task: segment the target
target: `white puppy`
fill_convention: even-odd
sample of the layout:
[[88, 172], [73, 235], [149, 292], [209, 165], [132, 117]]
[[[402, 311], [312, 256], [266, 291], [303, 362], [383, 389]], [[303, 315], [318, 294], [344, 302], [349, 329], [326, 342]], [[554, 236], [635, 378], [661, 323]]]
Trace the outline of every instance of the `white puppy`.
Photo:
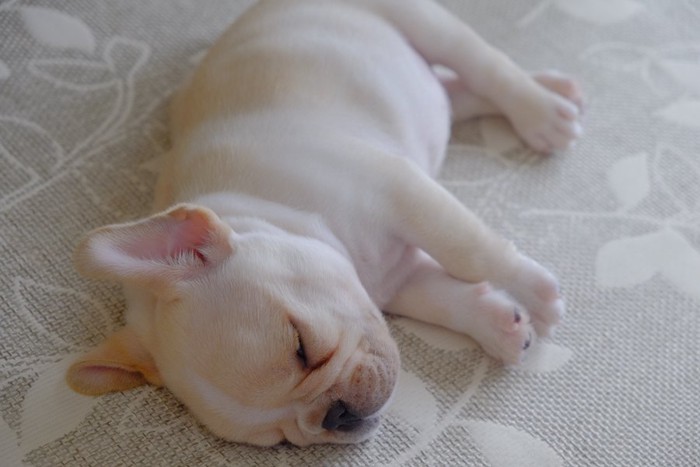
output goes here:
[[[536, 334], [547, 335], [564, 312], [554, 277], [486, 227], [433, 179], [442, 164], [449, 135], [451, 101], [454, 115], [464, 118], [490, 113], [504, 114], [527, 144], [542, 152], [566, 148], [579, 133], [579, 89], [570, 79], [552, 74], [529, 76], [441, 7], [427, 0], [267, 0], [250, 9], [222, 37], [175, 100], [172, 113], [172, 146], [157, 186], [155, 208], [160, 213], [134, 223], [108, 226], [91, 232], [77, 249], [76, 264], [85, 275], [124, 282], [128, 301], [126, 326], [72, 366], [67, 380], [79, 393], [98, 394], [148, 383], [167, 386], [210, 430], [227, 439], [268, 446], [286, 440], [299, 445], [323, 442], [357, 442], [371, 435], [394, 390], [399, 366], [398, 351], [379, 310], [438, 324], [471, 336], [494, 358], [516, 364]], [[433, 65], [445, 66], [457, 75], [452, 80], [435, 77]]]

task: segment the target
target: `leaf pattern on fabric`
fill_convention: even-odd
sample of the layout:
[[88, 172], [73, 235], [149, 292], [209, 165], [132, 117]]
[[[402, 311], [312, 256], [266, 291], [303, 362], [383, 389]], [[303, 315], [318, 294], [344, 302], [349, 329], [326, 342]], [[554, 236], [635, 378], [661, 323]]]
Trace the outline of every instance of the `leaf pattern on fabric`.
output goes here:
[[11, 74], [9, 67], [2, 61], [0, 59], [0, 80], [3, 80], [9, 78]]
[[[683, 106], [685, 101], [689, 99], [688, 94], [697, 96], [700, 92], [700, 86], [698, 82], [700, 75], [700, 44], [675, 44], [656, 47], [641, 46], [637, 44], [614, 42], [608, 43], [604, 42], [589, 47], [581, 56], [582, 60], [611, 69], [627, 73], [633, 73], [642, 79], [653, 92], [661, 96], [671, 93], [677, 94], [678, 101], [675, 106]], [[661, 109], [669, 111], [669, 119], [685, 123], [685, 119], [674, 118], [672, 114], [686, 110], [680, 109]]]
[[639, 13], [643, 10], [643, 5], [635, 0], [588, 0], [584, 2], [576, 0], [543, 0], [532, 10], [519, 21], [518, 25], [522, 27], [527, 26], [538, 18], [547, 10], [553, 6], [574, 18], [588, 22], [600, 26], [606, 26], [622, 22], [630, 19]]
[[123, 79], [132, 79], [134, 75], [147, 61], [150, 55], [150, 47], [142, 42], [120, 37], [115, 37], [107, 42], [105, 48], [104, 57], [106, 62], [115, 75]]
[[[105, 309], [99, 302], [84, 294], [76, 292], [70, 289], [58, 287], [37, 282], [30, 279], [16, 278], [14, 282], [13, 291], [17, 312], [28, 326], [37, 334], [53, 344], [57, 352], [70, 352], [84, 349], [97, 344], [101, 338], [109, 334], [114, 327]], [[74, 328], [75, 322], [55, 319], [61, 316], [54, 308], [64, 303], [69, 303], [75, 308], [69, 308], [62, 313], [68, 312], [76, 317], [80, 325], [81, 332], [77, 332]]]
[[16, 434], [0, 416], [0, 451], [2, 454], [4, 466], [13, 467], [19, 467], [23, 465], [22, 459], [23, 457]]
[[397, 387], [389, 412], [392, 416], [397, 417], [404, 423], [410, 425], [419, 432], [422, 432], [436, 424], [438, 415], [438, 408], [436, 399], [426, 387], [426, 383], [421, 379], [415, 375], [405, 370], [401, 370]]
[[649, 155], [642, 153], [637, 155], [626, 157], [619, 160], [608, 170], [608, 179], [611, 189], [615, 195], [623, 210], [628, 210], [633, 208], [648, 196], [650, 192], [651, 186], [647, 160]]
[[623, 72], [636, 72], [649, 65], [651, 52], [648, 48], [632, 44], [615, 42], [611, 43], [601, 43], [593, 45], [582, 54], [581, 59], [594, 65], [598, 66], [602, 66]]
[[667, 229], [643, 236], [617, 239], [609, 242], [601, 247], [596, 258], [596, 277], [600, 286], [611, 287], [628, 287], [642, 283], [659, 274], [679, 290], [700, 301], [700, 290], [697, 279], [700, 275], [700, 252], [693, 247], [684, 236], [671, 229]]
[[632, 0], [588, 0], [584, 2], [577, 0], [558, 0], [555, 5], [563, 11], [576, 18], [600, 25], [607, 25], [621, 22], [629, 19], [642, 11], [643, 7], [639, 2]]
[[80, 19], [57, 10], [43, 7], [25, 6], [20, 9], [25, 26], [34, 39], [46, 46], [61, 49], [73, 49], [88, 53], [92, 53], [97, 45], [91, 29]]
[[695, 129], [700, 129], [700, 99], [684, 99], [672, 103], [657, 112], [656, 115], [669, 122]]
[[700, 95], [700, 58], [696, 57], [695, 60], [666, 59], [659, 62], [659, 66], [664, 69], [667, 73], [675, 79], [678, 84], [686, 88], [687, 90], [695, 95]]
[[[65, 160], [65, 154], [63, 148], [45, 129], [33, 122], [19, 117], [0, 115], [0, 169], [10, 176], [8, 182], [0, 186], [0, 203], [10, 201], [19, 193], [35, 185], [50, 175], [55, 168]], [[32, 147], [36, 152], [27, 151], [27, 147]]]
[[[700, 206], [700, 187], [697, 182], [700, 178], [700, 162], [692, 151], [688, 152], [666, 145], [660, 145], [657, 149], [652, 162], [655, 179], [655, 184], [677, 207], [681, 219], [697, 214]], [[680, 226], [684, 227], [681, 222]]]
[[98, 402], [98, 398], [80, 395], [71, 390], [65, 382], [65, 374], [69, 366], [75, 359], [77, 355], [67, 355], [58, 362], [48, 366], [39, 374], [39, 378], [34, 382], [25, 397], [23, 404], [21, 431], [21, 450], [25, 455], [42, 446], [60, 438], [77, 427]]
[[546, 443], [516, 428], [497, 424], [492, 422], [476, 420], [469, 420], [464, 423], [474, 441], [487, 459], [492, 467], [563, 467], [564, 463], [561, 457]]
[[59, 87], [63, 87], [68, 89], [82, 92], [98, 90], [113, 85], [115, 82], [111, 68], [100, 62], [84, 60], [49, 59], [38, 59], [30, 62], [28, 68], [30, 72], [36, 76], [46, 80]]

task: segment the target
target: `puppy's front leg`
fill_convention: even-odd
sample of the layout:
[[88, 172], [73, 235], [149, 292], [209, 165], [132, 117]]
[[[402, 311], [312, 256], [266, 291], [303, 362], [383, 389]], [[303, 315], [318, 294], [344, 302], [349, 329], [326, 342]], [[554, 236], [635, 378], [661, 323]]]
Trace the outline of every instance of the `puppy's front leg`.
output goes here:
[[434, 260], [421, 251], [411, 266], [410, 274], [392, 299], [384, 308], [386, 312], [411, 318], [437, 325], [468, 335], [478, 342], [489, 355], [508, 364], [516, 364], [521, 361], [523, 353], [531, 344], [535, 334], [527, 312], [505, 293], [486, 282], [468, 283], [452, 277]]
[[493, 232], [482, 221], [435, 181], [411, 163], [398, 158], [391, 160], [393, 175], [390, 180], [391, 187], [389, 211], [392, 224], [398, 235], [408, 243], [422, 249], [443, 267], [447, 274], [466, 283], [490, 282], [497, 288], [504, 290], [529, 311], [537, 335], [547, 336], [559, 321], [564, 311], [563, 301], [559, 297], [557, 281], [547, 270], [529, 258], [517, 252], [514, 246]]

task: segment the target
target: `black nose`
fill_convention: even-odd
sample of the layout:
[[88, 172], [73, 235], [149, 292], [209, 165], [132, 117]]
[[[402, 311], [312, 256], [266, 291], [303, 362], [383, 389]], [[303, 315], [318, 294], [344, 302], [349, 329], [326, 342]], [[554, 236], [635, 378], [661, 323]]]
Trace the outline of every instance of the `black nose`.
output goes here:
[[351, 431], [360, 426], [362, 422], [362, 418], [349, 410], [343, 401], [336, 401], [330, 407], [322, 423], [322, 427], [327, 430], [347, 431]]

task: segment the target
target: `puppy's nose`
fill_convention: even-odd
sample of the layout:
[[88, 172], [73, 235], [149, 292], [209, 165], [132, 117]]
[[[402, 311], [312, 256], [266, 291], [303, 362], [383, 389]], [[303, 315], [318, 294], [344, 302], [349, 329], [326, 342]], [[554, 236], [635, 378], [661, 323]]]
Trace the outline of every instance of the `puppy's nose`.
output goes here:
[[360, 426], [363, 418], [350, 411], [344, 402], [339, 400], [333, 403], [329, 409], [322, 423], [322, 427], [327, 430], [346, 431], [351, 431]]

